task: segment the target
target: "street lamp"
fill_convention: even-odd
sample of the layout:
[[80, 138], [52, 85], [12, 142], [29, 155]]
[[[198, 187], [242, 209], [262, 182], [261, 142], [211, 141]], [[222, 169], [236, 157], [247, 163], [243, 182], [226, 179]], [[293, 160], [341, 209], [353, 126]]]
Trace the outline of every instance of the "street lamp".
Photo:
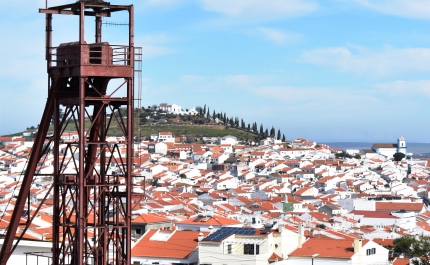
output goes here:
[[314, 254], [311, 256], [312, 260], [312, 265], [314, 264], [313, 260], [314, 262], [314, 257], [316, 257], [320, 255], [318, 254]]

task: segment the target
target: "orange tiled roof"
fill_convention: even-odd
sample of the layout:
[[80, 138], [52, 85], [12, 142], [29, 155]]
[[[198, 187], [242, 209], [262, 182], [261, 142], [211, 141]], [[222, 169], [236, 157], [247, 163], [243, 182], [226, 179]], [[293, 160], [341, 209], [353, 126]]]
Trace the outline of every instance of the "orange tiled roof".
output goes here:
[[[309, 238], [302, 246], [302, 248], [298, 248], [289, 255], [291, 257], [293, 256], [310, 257], [317, 252], [319, 254], [318, 258], [327, 258], [346, 259], [350, 259], [354, 254], [354, 249], [352, 246], [354, 240], [343, 239], [341, 240], [325, 238]], [[369, 241], [363, 240], [363, 246]]]
[[394, 202], [376, 202], [376, 211], [397, 211], [401, 210], [412, 211], [420, 211], [424, 208], [424, 204], [422, 203], [412, 203]]
[[397, 258], [393, 261], [392, 265], [409, 265], [410, 263], [410, 259], [408, 258]]
[[138, 216], [132, 220], [132, 223], [153, 223], [166, 222], [170, 222], [170, 220], [169, 219], [157, 216], [158, 215], [148, 214], [142, 213], [142, 214]]
[[[198, 245], [198, 236], [201, 231], [180, 231], [176, 230], [172, 231], [160, 231], [151, 229], [140, 239], [132, 249], [131, 254], [132, 256], [143, 257], [170, 258], [183, 259], [188, 258], [190, 254], [194, 252]], [[150, 238], [157, 233], [166, 233], [166, 236], [169, 236], [167, 240], [164, 241], [152, 239]], [[203, 232], [204, 236], [206, 236], [210, 233], [206, 232]], [[171, 236], [167, 235], [167, 233], [171, 233]]]
[[181, 224], [194, 225], [198, 226], [205, 225], [209, 226], [210, 225], [218, 226], [235, 225], [240, 224], [241, 222], [237, 220], [235, 220], [217, 215], [212, 216], [214, 217], [203, 218], [198, 221], [199, 222], [194, 222], [196, 216], [193, 217], [195, 218], [192, 218], [178, 222], [176, 223]]

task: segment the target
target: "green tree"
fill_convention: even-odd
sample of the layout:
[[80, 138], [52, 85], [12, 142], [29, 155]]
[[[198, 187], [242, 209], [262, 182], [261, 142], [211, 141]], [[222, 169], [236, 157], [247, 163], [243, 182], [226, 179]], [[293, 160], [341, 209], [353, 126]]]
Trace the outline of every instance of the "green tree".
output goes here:
[[158, 179], [153, 179], [150, 183], [151, 186], [159, 187], [160, 185], [158, 183]]
[[272, 137], [272, 139], [275, 135], [275, 129], [272, 125], [272, 127], [270, 131], [270, 137]]
[[262, 134], [264, 133], [263, 125], [261, 124], [260, 123], [260, 128], [259, 133]]
[[282, 136], [282, 142], [286, 142], [286, 139], [284, 133]]
[[405, 159], [405, 154], [401, 153], [402, 152], [398, 152], [394, 154], [393, 155], [395, 161], [401, 161], [404, 157]]
[[203, 108], [201, 106], [197, 106], [195, 109], [198, 113], [200, 116], [201, 116], [203, 112]]
[[403, 253], [405, 257], [410, 258], [415, 258], [410, 261], [412, 265], [430, 265], [430, 237], [426, 236], [422, 236], [418, 238], [411, 236], [403, 236], [405, 237], [398, 238], [394, 240], [394, 252]]
[[337, 158], [352, 158], [353, 156], [349, 154], [344, 151], [340, 152], [342, 153], [336, 153], [335, 156]]
[[326, 229], [326, 225], [321, 223], [321, 224], [316, 225], [316, 227], [322, 229]]
[[278, 129], [277, 136], [277, 140], [280, 140], [281, 138], [281, 134], [280, 129]]
[[206, 105], [205, 103], [203, 110], [203, 116], [207, 115], [206, 114]]
[[139, 116], [140, 120], [141, 123], [145, 123], [147, 121], [147, 117], [145, 113], [141, 113]]

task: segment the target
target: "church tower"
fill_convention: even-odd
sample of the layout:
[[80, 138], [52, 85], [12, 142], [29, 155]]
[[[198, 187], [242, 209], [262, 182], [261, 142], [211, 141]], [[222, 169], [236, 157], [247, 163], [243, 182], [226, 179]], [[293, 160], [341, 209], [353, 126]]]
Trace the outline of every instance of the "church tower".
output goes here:
[[397, 139], [397, 150], [398, 154], [400, 152], [406, 155], [407, 153], [406, 139], [402, 136]]

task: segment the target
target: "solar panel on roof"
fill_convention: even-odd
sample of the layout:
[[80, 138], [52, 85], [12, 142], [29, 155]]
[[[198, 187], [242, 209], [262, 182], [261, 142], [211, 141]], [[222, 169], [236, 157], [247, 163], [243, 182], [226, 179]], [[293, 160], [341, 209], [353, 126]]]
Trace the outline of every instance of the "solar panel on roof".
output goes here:
[[271, 229], [271, 227], [267, 227], [260, 233], [265, 234], [267, 234]]
[[199, 216], [193, 220], [193, 222], [197, 222], [205, 216]]
[[212, 234], [211, 234], [202, 240], [207, 241], [220, 241], [225, 238], [229, 237], [229, 236], [234, 234], [241, 235], [254, 235], [255, 233], [255, 229], [253, 228], [241, 228], [227, 227], [225, 228], [221, 228]]

